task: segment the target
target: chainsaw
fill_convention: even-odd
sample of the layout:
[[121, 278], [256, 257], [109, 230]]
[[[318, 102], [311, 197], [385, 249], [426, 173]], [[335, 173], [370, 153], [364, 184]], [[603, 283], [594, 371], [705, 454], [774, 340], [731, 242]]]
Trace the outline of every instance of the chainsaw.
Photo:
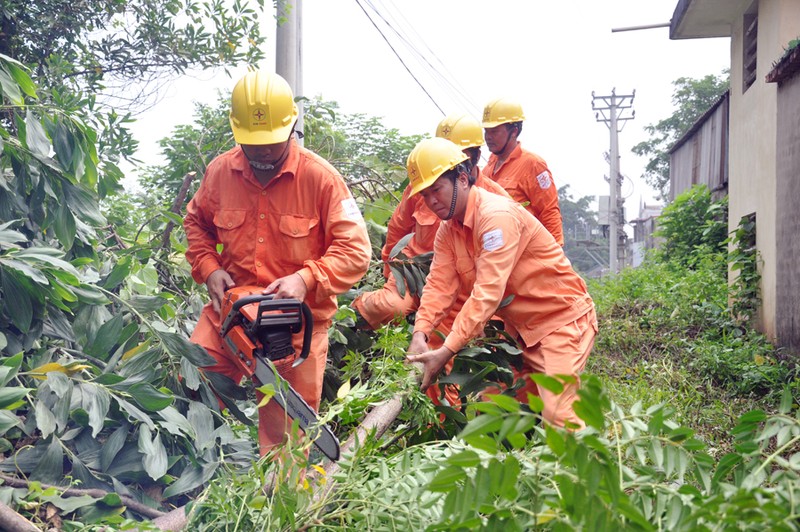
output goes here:
[[248, 377], [253, 378], [261, 385], [273, 385], [276, 394], [271, 398], [294, 420], [325, 456], [334, 461], [339, 459], [339, 441], [329, 427], [318, 422], [317, 414], [278, 372], [273, 362], [295, 354], [292, 339], [293, 335], [303, 332], [303, 341], [301, 350], [291, 366], [297, 368], [308, 356], [311, 344], [313, 325], [310, 309], [306, 304], [294, 299], [274, 299], [272, 295], [262, 294], [262, 288], [254, 286], [234, 287], [226, 292], [221, 307], [220, 315], [224, 316], [220, 332], [227, 355]]

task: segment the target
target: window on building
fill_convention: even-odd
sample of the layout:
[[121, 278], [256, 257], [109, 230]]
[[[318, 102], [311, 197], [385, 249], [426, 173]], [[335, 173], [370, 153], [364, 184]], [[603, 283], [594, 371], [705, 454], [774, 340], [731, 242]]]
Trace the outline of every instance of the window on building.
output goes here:
[[757, 2], [755, 2], [744, 16], [743, 21], [743, 87], [742, 91], [744, 92], [755, 82], [757, 71], [757, 57], [758, 15]]

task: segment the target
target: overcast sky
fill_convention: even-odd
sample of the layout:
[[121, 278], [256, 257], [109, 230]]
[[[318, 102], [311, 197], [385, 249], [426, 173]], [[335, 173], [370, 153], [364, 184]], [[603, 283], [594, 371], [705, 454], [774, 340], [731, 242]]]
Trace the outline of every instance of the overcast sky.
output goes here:
[[[649, 138], [643, 128], [671, 115], [672, 82], [679, 77], [702, 77], [730, 67], [730, 39], [669, 40], [667, 28], [612, 33], [612, 29], [669, 22], [678, 0], [371, 0], [372, 5], [420, 55], [415, 56], [392, 29], [378, 18], [365, 0], [360, 2], [381, 28], [419, 82], [411, 76], [355, 0], [303, 0], [304, 94], [337, 101], [344, 112], [383, 116], [384, 125], [404, 132], [433, 134], [443, 112], [466, 111], [480, 119], [484, 103], [502, 95], [521, 100], [527, 119], [520, 139], [524, 147], [541, 155], [548, 163], [558, 187], [569, 183], [573, 197], [608, 194], [608, 167], [603, 154], [609, 150], [609, 129], [595, 119], [591, 94], [608, 95], [614, 87], [618, 96], [634, 92], [635, 119], [627, 122], [619, 137], [622, 174], [628, 177], [622, 187], [628, 219], [637, 217], [640, 201], [654, 202], [655, 193], [639, 178], [647, 162], [631, 153], [631, 146]], [[149, 165], [160, 162], [156, 142], [179, 124], [192, 123], [192, 101], [214, 103], [218, 89], [227, 94], [245, 70], [239, 70], [229, 79], [219, 72], [198, 74], [172, 83], [161, 103], [142, 117], [133, 129], [142, 144], [140, 155]], [[268, 59], [261, 67], [274, 70], [274, 31], [271, 20], [264, 23], [272, 31], [266, 44]]]

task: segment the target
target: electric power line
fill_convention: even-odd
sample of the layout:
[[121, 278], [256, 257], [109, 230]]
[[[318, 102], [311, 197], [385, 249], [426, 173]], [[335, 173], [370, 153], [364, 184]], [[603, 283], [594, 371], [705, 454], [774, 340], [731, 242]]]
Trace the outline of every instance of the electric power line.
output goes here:
[[361, 0], [355, 0], [364, 13], [382, 37], [403, 66], [440, 112], [445, 113], [433, 97], [428, 91], [422, 83], [411, 70], [383, 32], [372, 18], [367, 12], [367, 11], [361, 3]]
[[[388, 17], [393, 19], [394, 25], [378, 10], [371, 0], [365, 0], [390, 29], [402, 40], [409, 51], [416, 56], [423, 69], [428, 69], [429, 73], [444, 91], [450, 93], [450, 97], [456, 101], [461, 100], [460, 105], [465, 105], [471, 110], [476, 109], [477, 106], [466, 93], [465, 89], [457, 83], [456, 77], [452, 74], [434, 51], [430, 48], [422, 37], [390, 0], [385, 0], [393, 9], [395, 13], [390, 9], [386, 9]], [[426, 49], [427, 53], [421, 52], [413, 41], [418, 41]], [[433, 57], [440, 67], [435, 66], [428, 58]]]

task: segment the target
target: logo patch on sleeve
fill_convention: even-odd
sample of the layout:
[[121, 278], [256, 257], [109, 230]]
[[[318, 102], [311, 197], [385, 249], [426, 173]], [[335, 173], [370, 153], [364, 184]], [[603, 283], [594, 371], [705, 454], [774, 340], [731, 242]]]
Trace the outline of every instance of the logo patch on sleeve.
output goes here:
[[483, 242], [483, 246], [484, 250], [489, 251], [493, 251], [502, 247], [504, 243], [503, 234], [501, 229], [497, 229], [484, 233], [482, 238]]
[[354, 198], [351, 197], [341, 201], [342, 208], [346, 216], [351, 219], [361, 219], [362, 215]]
[[549, 172], [546, 170], [536, 176], [538, 182], [541, 189], [547, 189], [551, 186], [552, 182]]

